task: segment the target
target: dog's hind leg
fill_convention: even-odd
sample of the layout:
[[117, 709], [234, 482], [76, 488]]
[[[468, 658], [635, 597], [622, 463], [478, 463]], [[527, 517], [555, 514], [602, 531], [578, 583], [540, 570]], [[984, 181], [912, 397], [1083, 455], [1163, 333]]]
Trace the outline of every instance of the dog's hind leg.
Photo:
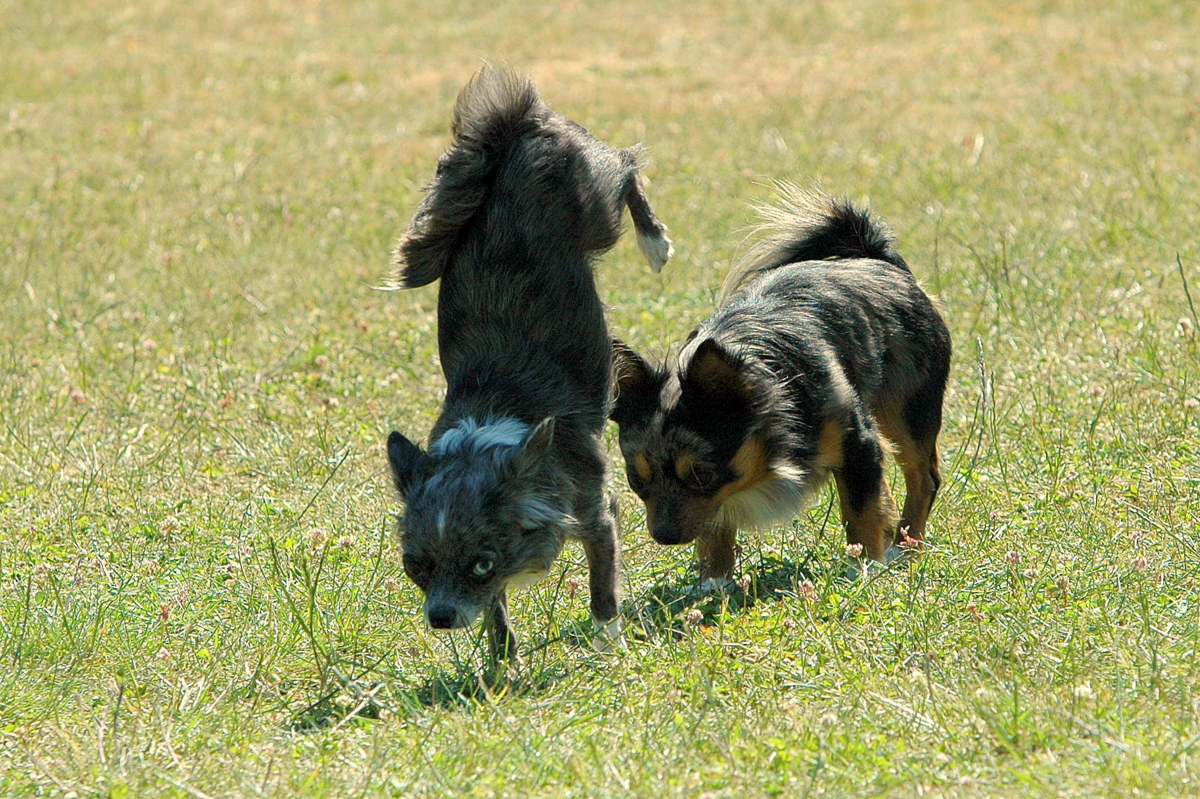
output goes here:
[[861, 544], [864, 556], [881, 563], [887, 562], [889, 548], [895, 535], [897, 515], [894, 501], [884, 478], [883, 465], [883, 449], [873, 426], [857, 414], [853, 426], [845, 431], [842, 440], [842, 462], [839, 467], [833, 468], [848, 545]]
[[674, 253], [672, 242], [667, 235], [668, 228], [654, 214], [636, 171], [630, 177], [624, 194], [624, 198], [633, 219], [638, 246], [654, 271], [658, 273]]
[[913, 437], [911, 426], [890, 418], [891, 425], [881, 417], [881, 423], [887, 436], [896, 446], [895, 458], [904, 475], [906, 492], [902, 515], [896, 534], [895, 543], [900, 543], [905, 536], [915, 541], [923, 540], [928, 517], [941, 483], [941, 479], [936, 444], [936, 431], [920, 439]]
[[884, 433], [896, 446], [895, 456], [905, 478], [906, 494], [902, 516], [896, 532], [895, 543], [900, 543], [905, 535], [917, 542], [923, 540], [928, 517], [941, 484], [941, 478], [936, 443], [941, 424], [943, 386], [929, 385], [927, 389], [908, 399], [902, 410], [886, 410], [880, 414], [879, 421]]

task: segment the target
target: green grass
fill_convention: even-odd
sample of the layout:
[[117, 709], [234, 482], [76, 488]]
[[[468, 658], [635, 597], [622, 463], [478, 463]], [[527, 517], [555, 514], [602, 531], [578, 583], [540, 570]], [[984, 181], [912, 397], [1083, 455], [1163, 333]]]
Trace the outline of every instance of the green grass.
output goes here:
[[[1184, 288], [1200, 303], [1200, 76], [1191, 3], [963, 2], [565, 3], [69, 3], [0, 3], [0, 795], [9, 796], [976, 796], [1192, 796], [1200, 793], [1200, 325]], [[892, 225], [920, 281], [938, 297], [957, 346], [942, 442], [946, 482], [931, 521], [932, 551], [912, 568], [849, 584], [839, 578], [843, 543], [827, 497], [792, 525], [747, 541], [740, 569], [753, 580], [747, 597], [690, 598], [689, 552], [653, 546], [621, 474], [625, 610], [637, 631], [625, 652], [600, 656], [588, 646], [583, 554], [570, 548], [546, 583], [513, 601], [525, 662], [502, 691], [482, 688], [479, 636], [429, 634], [390, 539], [398, 504], [388, 484], [382, 442], [393, 427], [424, 437], [441, 402], [432, 291], [379, 293], [392, 243], [404, 228], [447, 137], [453, 95], [486, 56], [533, 73], [549, 103], [615, 144], [650, 146], [649, 194], [677, 243], [677, 259], [653, 276], [627, 236], [598, 270], [615, 332], [658, 355], [708, 313], [717, 287], [776, 178], [866, 200]]]

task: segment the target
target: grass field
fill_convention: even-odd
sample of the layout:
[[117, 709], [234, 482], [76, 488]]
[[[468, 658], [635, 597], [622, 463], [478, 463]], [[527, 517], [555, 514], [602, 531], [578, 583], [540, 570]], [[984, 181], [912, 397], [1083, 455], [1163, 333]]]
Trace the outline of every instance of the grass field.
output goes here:
[[[423, 2], [0, 2], [0, 795], [106, 797], [349, 796], [698, 797], [819, 796], [1200, 796], [1200, 319], [1200, 10], [1186, 2], [867, 0], [662, 3]], [[677, 243], [677, 259], [654, 276], [628, 237], [598, 267], [614, 331], [657, 356], [702, 318], [776, 178], [870, 201], [945, 314], [957, 346], [942, 438], [945, 484], [931, 521], [931, 552], [913, 567], [850, 583], [840, 578], [844, 545], [829, 494], [792, 525], [747, 541], [739, 570], [752, 579], [746, 596], [690, 597], [690, 552], [654, 546], [621, 472], [625, 611], [635, 632], [626, 651], [602, 656], [588, 646], [583, 553], [570, 547], [547, 582], [513, 601], [524, 663], [503, 692], [481, 689], [478, 634], [431, 635], [390, 540], [398, 504], [389, 485], [382, 445], [391, 428], [424, 437], [443, 393], [434, 335], [435, 290], [379, 293], [390, 255], [444, 146], [455, 92], [486, 56], [532, 72], [549, 103], [616, 145], [649, 145], [648, 193]]]

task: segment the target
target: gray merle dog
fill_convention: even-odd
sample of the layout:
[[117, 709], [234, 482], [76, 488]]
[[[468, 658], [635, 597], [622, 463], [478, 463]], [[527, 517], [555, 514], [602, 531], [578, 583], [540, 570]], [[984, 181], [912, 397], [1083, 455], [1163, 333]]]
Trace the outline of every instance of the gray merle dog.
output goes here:
[[506, 589], [530, 584], [545, 576], [567, 537], [581, 541], [588, 561], [592, 616], [609, 635], [618, 635], [618, 543], [614, 504], [604, 492], [610, 466], [600, 439], [611, 405], [612, 358], [610, 339], [592, 272], [592, 261], [618, 241], [624, 206], [630, 208], [640, 248], [657, 271], [673, 252], [665, 227], [654, 215], [639, 181], [638, 148], [616, 150], [593, 138], [585, 129], [545, 106], [531, 81], [504, 68], [485, 66], [460, 93], [454, 110], [452, 146], [439, 159], [436, 175], [395, 253], [397, 288], [417, 287], [438, 280], [438, 344], [448, 394], [425, 451], [397, 431], [390, 434], [387, 450], [396, 486], [405, 504], [399, 532], [405, 572], [425, 592], [424, 617], [433, 629], [461, 628], [485, 618], [493, 657], [516, 654], [508, 619]]
[[[728, 581], [735, 565], [737, 529], [788, 521], [831, 474], [836, 482], [850, 553], [884, 563], [900, 552], [894, 545], [920, 541], [941, 480], [936, 445], [951, 354], [950, 334], [933, 304], [921, 289], [881, 223], [844, 201], [790, 189], [784, 207], [768, 213], [775, 229], [730, 273], [715, 313], [692, 332], [676, 361], [657, 368], [620, 341], [614, 341], [618, 390], [612, 418], [617, 422], [630, 485], [644, 502], [650, 535], [662, 545], [696, 543], [701, 580]], [[884, 480], [883, 461], [890, 439], [908, 490], [900, 516]]]

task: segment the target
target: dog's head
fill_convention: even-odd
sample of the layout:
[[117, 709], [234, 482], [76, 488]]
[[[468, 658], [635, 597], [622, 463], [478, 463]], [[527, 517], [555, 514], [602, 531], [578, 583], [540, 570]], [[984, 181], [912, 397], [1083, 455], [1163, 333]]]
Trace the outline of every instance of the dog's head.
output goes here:
[[712, 338], [691, 339], [677, 362], [656, 368], [622, 342], [614, 340], [614, 375], [618, 394], [610, 417], [619, 425], [620, 446], [625, 459], [629, 484], [645, 504], [649, 532], [657, 542], [668, 545], [689, 543], [721, 524], [737, 524], [749, 514], [739, 507], [753, 491], [780, 476], [772, 463], [773, 446], [766, 438], [762, 406], [770, 387], [736, 354]]
[[489, 608], [503, 589], [533, 584], [547, 573], [573, 520], [568, 503], [570, 482], [549, 456], [555, 423], [552, 417], [533, 427], [511, 418], [480, 421], [467, 417], [443, 432], [426, 452], [398, 432], [392, 432], [388, 440], [388, 455], [396, 486], [406, 504], [399, 528], [404, 570], [425, 594], [424, 613], [430, 627], [442, 629], [467, 627]]

